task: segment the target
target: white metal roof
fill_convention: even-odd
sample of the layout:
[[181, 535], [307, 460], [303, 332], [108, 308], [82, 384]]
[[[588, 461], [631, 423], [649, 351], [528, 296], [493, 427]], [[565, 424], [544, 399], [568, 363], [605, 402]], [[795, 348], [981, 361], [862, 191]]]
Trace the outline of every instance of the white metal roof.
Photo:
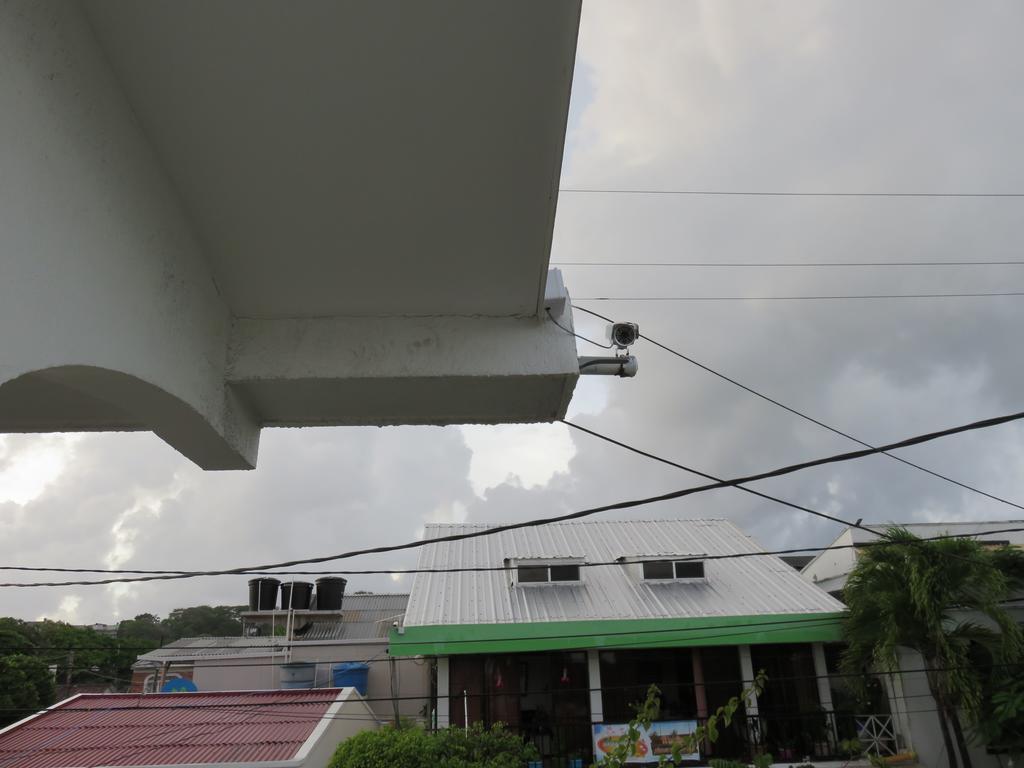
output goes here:
[[903, 527], [919, 538], [927, 538], [946, 535], [972, 535], [981, 540], [997, 540], [1019, 545], [1024, 544], [1024, 533], [1019, 532], [1009, 533], [989, 533], [993, 531], [1024, 527], [1024, 520], [1004, 520], [1000, 521], [964, 521], [924, 523], [907, 523], [893, 522], [865, 525], [879, 534], [874, 535], [862, 529], [852, 528], [853, 543], [858, 544], [876, 540], [889, 528], [895, 526]]
[[[416, 574], [405, 619], [405, 626], [730, 616], [843, 611], [845, 606], [806, 580], [776, 556], [767, 555], [706, 561], [704, 582], [644, 583], [636, 565], [583, 567], [580, 585], [542, 585], [514, 586], [508, 571]], [[475, 567], [502, 566], [505, 561], [575, 557], [591, 562], [608, 562], [616, 559], [728, 554], [764, 551], [756, 542], [727, 520], [706, 520], [580, 521], [522, 529], [460, 541], [426, 545], [421, 551], [419, 567], [425, 569], [459, 566]], [[426, 527], [427, 539], [495, 527], [483, 524], [431, 524]]]

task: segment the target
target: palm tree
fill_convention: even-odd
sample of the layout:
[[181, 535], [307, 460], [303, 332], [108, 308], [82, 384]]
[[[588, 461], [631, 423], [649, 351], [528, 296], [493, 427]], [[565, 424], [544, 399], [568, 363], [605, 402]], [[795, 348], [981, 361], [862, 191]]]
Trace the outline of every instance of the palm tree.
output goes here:
[[865, 548], [847, 582], [843, 595], [849, 611], [845, 624], [847, 646], [843, 658], [844, 671], [855, 674], [874, 668], [897, 672], [899, 647], [914, 649], [923, 657], [929, 689], [935, 703], [950, 768], [957, 768], [956, 754], [963, 768], [972, 768], [959, 715], [962, 710], [973, 724], [981, 711], [983, 672], [970, 663], [972, 649], [982, 645], [996, 664], [1020, 659], [1024, 646], [1022, 631], [1002, 605], [1016, 587], [1024, 557], [1020, 551], [1004, 547], [996, 552], [969, 538], [921, 540], [904, 529], [895, 527], [886, 530], [886, 541]]

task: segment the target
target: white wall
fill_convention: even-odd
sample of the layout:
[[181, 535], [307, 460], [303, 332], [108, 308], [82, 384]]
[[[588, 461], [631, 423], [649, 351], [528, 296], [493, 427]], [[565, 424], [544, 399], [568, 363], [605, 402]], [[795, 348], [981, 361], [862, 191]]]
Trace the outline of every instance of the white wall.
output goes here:
[[0, 360], [0, 423], [6, 430], [56, 428], [79, 421], [86, 428], [150, 428], [201, 464], [243, 467], [255, 462], [257, 428], [227, 396], [223, 385], [230, 317], [178, 201], [109, 69], [77, 3], [18, 0], [0, 5], [0, 234], [0, 328], [4, 328], [4, 353]]
[[[899, 675], [904, 703], [905, 718], [909, 726], [913, 748], [919, 756], [919, 762], [923, 768], [948, 768], [949, 764], [935, 703], [931, 696], [925, 672], [903, 672]], [[969, 750], [973, 768], [1002, 768], [998, 756], [986, 754], [984, 747], [971, 745]], [[909, 649], [901, 649], [899, 656], [900, 670], [922, 670], [927, 666], [919, 653]], [[970, 734], [966, 718], [961, 716], [961, 724], [969, 741]]]
[[[340, 661], [374, 659], [370, 664], [367, 694], [368, 704], [381, 720], [393, 720], [393, 704], [385, 699], [391, 697], [390, 663], [384, 651], [386, 643], [310, 645], [293, 649], [291, 660], [320, 662], [317, 671], [317, 686], [328, 687], [332, 685], [331, 667]], [[235, 659], [213, 659], [196, 662], [193, 679], [200, 691], [277, 689], [280, 685], [279, 664], [286, 662], [282, 654], [273, 660], [269, 657], [250, 657]], [[399, 686], [399, 713], [401, 717], [420, 718], [423, 706], [429, 704], [430, 686], [430, 669], [428, 661], [403, 658], [396, 661]]]
[[[856, 550], [851, 548], [844, 549], [826, 549], [821, 552], [801, 570], [801, 575], [809, 581], [817, 582], [851, 572], [856, 562]], [[852, 531], [848, 527], [829, 547], [848, 546], [853, 543]]]

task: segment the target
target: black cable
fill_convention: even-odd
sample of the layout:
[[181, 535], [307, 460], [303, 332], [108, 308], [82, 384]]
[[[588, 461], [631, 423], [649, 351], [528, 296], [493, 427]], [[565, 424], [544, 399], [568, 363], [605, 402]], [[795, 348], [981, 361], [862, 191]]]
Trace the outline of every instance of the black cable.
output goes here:
[[558, 322], [558, 321], [551, 312], [550, 309], [545, 309], [549, 317], [554, 324], [566, 333], [586, 342], [604, 349], [611, 349], [613, 345], [609, 344], [606, 345], [593, 340], [579, 334], [570, 329]]
[[1015, 266], [1024, 265], [1024, 260], [996, 260], [992, 261], [903, 261], [881, 262], [677, 262], [609, 262], [575, 261], [550, 262], [550, 266], [615, 267], [675, 267], [698, 268], [820, 268], [837, 267], [847, 268], [868, 267], [905, 267], [984, 266]]
[[653, 189], [625, 189], [561, 188], [559, 194], [609, 194], [632, 195], [708, 196], [767, 197], [826, 197], [849, 198], [1011, 198], [1024, 198], [1024, 193], [1014, 192], [851, 192], [804, 191], [739, 191], [691, 189], [685, 190]]
[[850, 295], [795, 295], [773, 296], [611, 296], [579, 297], [575, 300], [610, 302], [614, 301], [683, 302], [761, 301], [796, 301], [913, 299], [979, 298], [988, 297], [1017, 297], [1024, 296], [1023, 292], [959, 293], [874, 294]]
[[[445, 568], [368, 569], [360, 570], [278, 571], [246, 571], [242, 574], [232, 573], [212, 575], [303, 576], [340, 575], [373, 575], [515, 571], [518, 565], [502, 565], [498, 566], [456, 566]], [[887, 543], [882, 532], [876, 530], [885, 524], [865, 524], [873, 535], [878, 536], [883, 540], [852, 545], [838, 545], [812, 546], [733, 553], [694, 555], [680, 555], [672, 560], [709, 560], [730, 559], [771, 555], [783, 555], [874, 546]], [[204, 572], [162, 569], [115, 569], [25, 566], [0, 566], [0, 570], [43, 572], [95, 573], [108, 574], [191, 574]], [[946, 534], [928, 537], [919, 537], [919, 541], [932, 541], [961, 538], [972, 538], [999, 534], [1024, 532], [1024, 526], [972, 533]], [[623, 444], [624, 448], [688, 471], [696, 471]], [[577, 563], [581, 567], [617, 566], [622, 564], [620, 560]], [[571, 426], [617, 444], [615, 440], [575, 425]], [[753, 493], [787, 505], [791, 503], [758, 492]], [[1006, 520], [1007, 523], [1024, 523], [1024, 520]], [[805, 509], [796, 504], [797, 509]]]
[[[722, 482], [721, 478], [715, 476], [650, 453], [564, 419], [558, 420], [567, 426], [585, 433], [645, 457], [688, 472], [713, 481]], [[851, 522], [826, 513], [769, 495], [742, 485], [735, 485], [736, 489], [785, 506], [853, 528], [857, 528], [879, 536], [877, 532], [866, 526], [856, 522]]]
[[[867, 448], [874, 447], [863, 440], [783, 403], [680, 352], [644, 334], [640, 334], [640, 338], [669, 353], [753, 395], [809, 422]], [[884, 455], [899, 462], [964, 489], [1023, 511], [1024, 506], [962, 482], [886, 451], [879, 451]], [[583, 307], [573, 305], [573, 307], [607, 322], [614, 322], [601, 314]]]
[[[768, 676], [768, 683], [852, 678], [879, 677], [972, 669], [1021, 668], [1024, 663], [1013, 662], [962, 666], [938, 666], [886, 671], [867, 671], [856, 673], [833, 672], [822, 675], [804, 675]], [[195, 708], [196, 704], [129, 704], [122, 706], [96, 707], [82, 707], [51, 705], [42, 711], [112, 711], [171, 710], [186, 708]], [[286, 704], [282, 702], [264, 702], [209, 704], [203, 706], [212, 710], [257, 709], [286, 706], [300, 706], [335, 702], [337, 698], [329, 698], [325, 694], [324, 698], [311, 698], [303, 701]], [[646, 682], [595, 687], [573, 687], [559, 688], [556, 692], [588, 693], [599, 691], [627, 690], [639, 687], [646, 687]], [[666, 688], [690, 688], [723, 685], [741, 685], [749, 681], [737, 678], [706, 680], [701, 683], [688, 682], [661, 685]], [[434, 698], [433, 694], [417, 695], [359, 697], [364, 702], [414, 701]], [[467, 692], [466, 697], [475, 698], [510, 695], [490, 692]], [[33, 712], [41, 710], [30, 708], [0, 707], [0, 712]], [[893, 696], [894, 699], [924, 698], [933, 695], [927, 692], [922, 694]], [[544, 694], [554, 692], [544, 689], [519, 691], [518, 695]], [[463, 694], [452, 694], [447, 698], [463, 698]], [[148, 697], [154, 694], [132, 694], [127, 695]], [[222, 692], [208, 692], [228, 695], [235, 692]], [[338, 690], [331, 688], [306, 690]]]
[[0, 585], [12, 587], [41, 587], [102, 585], [113, 583], [170, 580], [216, 575], [241, 574], [344, 559], [365, 555], [407, 550], [440, 543], [459, 541], [490, 536], [509, 531], [580, 519], [604, 512], [632, 508], [795, 473], [807, 469], [851, 460], [928, 442], [953, 435], [992, 427], [1024, 419], [1024, 411], [981, 420], [911, 437], [882, 446], [833, 455], [786, 466], [764, 472], [682, 489], [648, 497], [627, 500], [554, 516], [495, 526], [475, 531], [448, 535], [398, 544], [351, 550], [337, 554], [258, 565], [206, 571], [196, 571], [185, 573], [124, 577], [87, 581], [10, 583]]

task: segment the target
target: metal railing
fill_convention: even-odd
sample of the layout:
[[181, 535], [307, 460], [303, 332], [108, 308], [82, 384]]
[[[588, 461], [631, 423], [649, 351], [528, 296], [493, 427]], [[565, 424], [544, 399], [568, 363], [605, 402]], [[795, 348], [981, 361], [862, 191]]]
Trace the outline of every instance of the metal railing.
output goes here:
[[729, 733], [724, 733], [717, 743], [708, 750], [710, 756], [733, 757], [748, 760], [756, 754], [771, 754], [775, 761], [797, 763], [817, 759], [841, 759], [851, 757], [843, 742], [855, 739], [860, 743], [860, 748], [870, 754], [887, 755], [897, 754], [899, 739], [892, 716], [887, 714], [867, 714], [820, 712], [789, 714], [768, 713], [736, 718]]

